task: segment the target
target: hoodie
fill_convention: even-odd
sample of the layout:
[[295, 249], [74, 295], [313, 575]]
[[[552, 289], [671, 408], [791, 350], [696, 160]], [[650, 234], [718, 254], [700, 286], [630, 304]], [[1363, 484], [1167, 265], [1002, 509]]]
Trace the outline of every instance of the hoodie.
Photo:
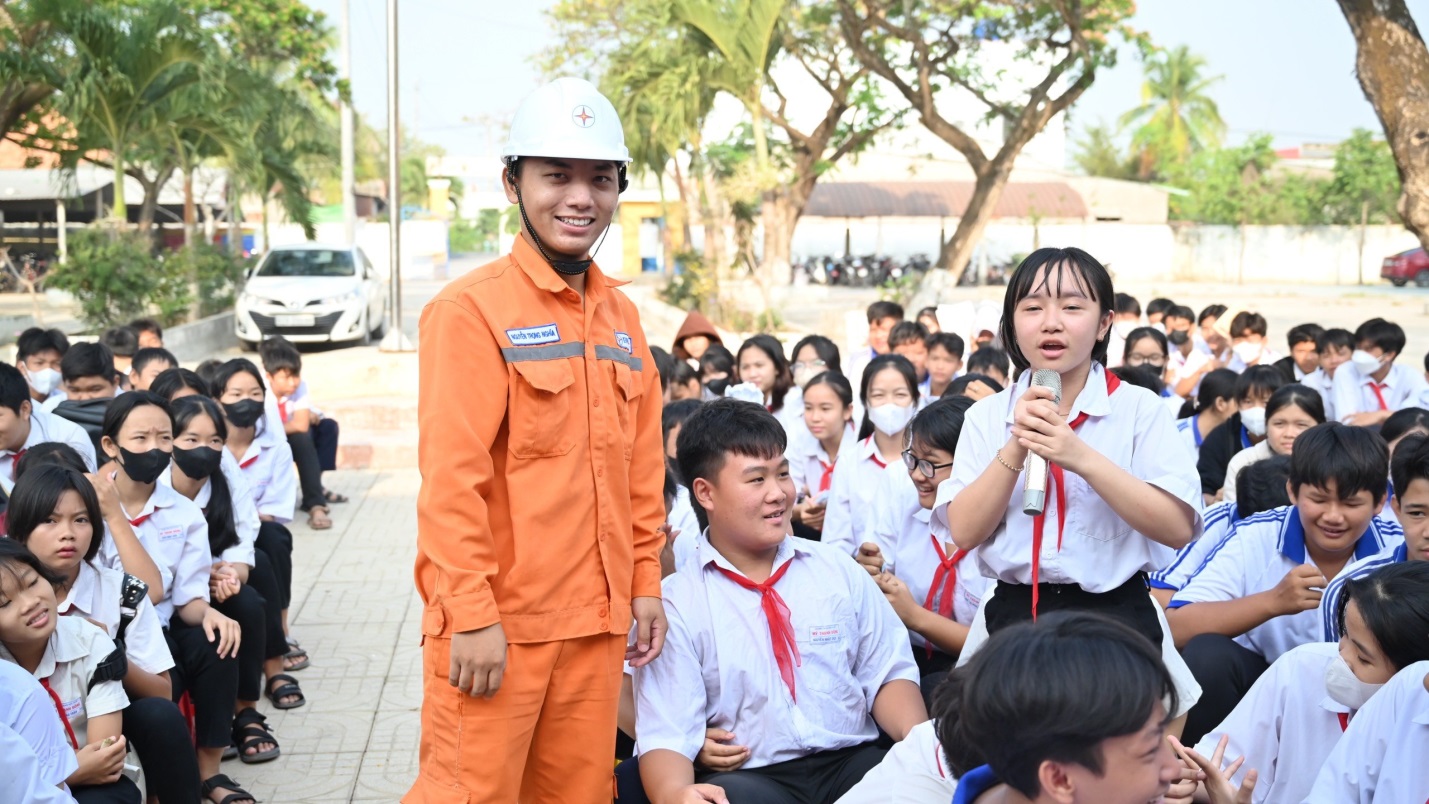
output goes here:
[[692, 357], [683, 349], [683, 342], [686, 338], [697, 335], [703, 335], [709, 338], [712, 343], [722, 343], [721, 337], [713, 324], [704, 315], [697, 311], [690, 311], [677, 333], [672, 346], [672, 353], [677, 359], [686, 360]]

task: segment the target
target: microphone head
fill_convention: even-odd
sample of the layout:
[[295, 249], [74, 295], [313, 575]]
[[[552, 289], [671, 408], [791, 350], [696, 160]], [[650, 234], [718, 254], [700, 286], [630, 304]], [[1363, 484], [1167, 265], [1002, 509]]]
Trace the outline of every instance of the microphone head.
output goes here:
[[1055, 402], [1061, 403], [1062, 386], [1060, 374], [1054, 370], [1046, 369], [1034, 371], [1031, 381], [1031, 385], [1045, 387], [1052, 389], [1055, 395]]

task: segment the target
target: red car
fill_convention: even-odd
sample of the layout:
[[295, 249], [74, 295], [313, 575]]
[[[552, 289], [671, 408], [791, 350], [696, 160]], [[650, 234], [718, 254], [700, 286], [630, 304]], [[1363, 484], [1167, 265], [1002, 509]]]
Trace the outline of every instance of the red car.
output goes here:
[[1425, 249], [1421, 247], [1386, 258], [1382, 263], [1381, 278], [1389, 280], [1395, 287], [1403, 287], [1411, 280], [1419, 287], [1429, 287], [1429, 255], [1426, 255]]

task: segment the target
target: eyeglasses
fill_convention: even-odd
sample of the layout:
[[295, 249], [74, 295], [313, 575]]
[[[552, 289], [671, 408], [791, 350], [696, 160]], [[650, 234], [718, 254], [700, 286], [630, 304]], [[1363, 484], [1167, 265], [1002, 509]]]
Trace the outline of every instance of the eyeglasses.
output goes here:
[[928, 460], [917, 458], [909, 448], [902, 453], [903, 462], [910, 471], [915, 469], [929, 479], [933, 479], [937, 471], [953, 466], [952, 462], [941, 464], [935, 464]]
[[1138, 355], [1134, 354], [1128, 356], [1125, 361], [1127, 365], [1135, 367], [1136, 366], [1146, 365], [1158, 368], [1163, 368], [1166, 363], [1166, 359], [1160, 355], [1150, 356]]
[[802, 361], [793, 363], [791, 367], [793, 371], [798, 371], [809, 368], [827, 368], [827, 362], [819, 358], [815, 360], [806, 362]]

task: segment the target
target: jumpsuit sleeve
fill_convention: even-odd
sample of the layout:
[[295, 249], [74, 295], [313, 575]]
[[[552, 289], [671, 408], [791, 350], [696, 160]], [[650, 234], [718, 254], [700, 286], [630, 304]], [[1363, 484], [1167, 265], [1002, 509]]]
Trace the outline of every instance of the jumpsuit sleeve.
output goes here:
[[632, 578], [631, 597], [661, 597], [661, 570], [659, 557], [665, 538], [656, 531], [666, 520], [664, 503], [665, 455], [662, 434], [659, 375], [647, 344], [642, 337], [638, 350], [644, 369], [639, 373], [644, 385], [635, 419], [636, 434], [631, 457], [629, 484], [630, 489], [634, 568]]
[[419, 496], [418, 515], [419, 585], [429, 564], [434, 583], [422, 589], [426, 605], [442, 604], [449, 634], [467, 632], [497, 624], [501, 619], [490, 584], [498, 569], [488, 504], [495, 478], [491, 451], [507, 413], [509, 375], [499, 347], [487, 323], [475, 312], [452, 300], [436, 300], [424, 310], [420, 321], [418, 462], [423, 480]]

